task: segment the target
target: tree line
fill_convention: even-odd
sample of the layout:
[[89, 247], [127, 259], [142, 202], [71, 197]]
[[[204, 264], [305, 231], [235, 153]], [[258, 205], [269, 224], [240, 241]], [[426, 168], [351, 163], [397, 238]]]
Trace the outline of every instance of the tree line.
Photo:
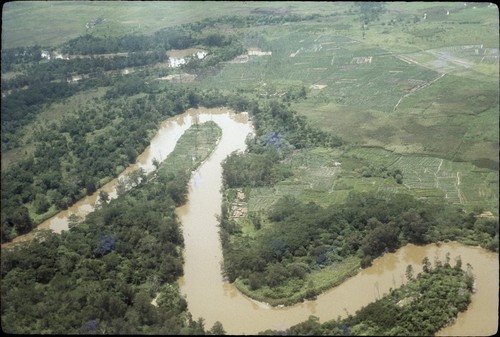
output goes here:
[[456, 264], [452, 267], [449, 262], [450, 258], [447, 254], [445, 262], [436, 259], [434, 268], [430, 267], [429, 259], [425, 257], [423, 261], [425, 269], [414, 278], [411, 264], [407, 269], [407, 284], [395, 290], [391, 290], [389, 294], [376, 301], [371, 303], [345, 318], [340, 318], [321, 323], [317, 317], [311, 315], [308, 320], [295, 325], [284, 331], [268, 330], [259, 333], [259, 335], [293, 335], [338, 336], [360, 335], [383, 336], [432, 336], [455, 319], [458, 313], [466, 310], [471, 301], [474, 279], [470, 265], [466, 271], [462, 270], [460, 255], [456, 259]]
[[[304, 203], [290, 196], [281, 198], [268, 211], [249, 214], [242, 223], [231, 218], [228, 204], [223, 205], [220, 222], [224, 261], [223, 270], [229, 282], [236, 282], [253, 292], [266, 293], [268, 298], [287, 302], [291, 293], [284, 290], [294, 288], [293, 294], [305, 288], [304, 296], [313, 297], [320, 291], [307, 282], [307, 275], [317, 270], [341, 263], [352, 257], [359, 259], [361, 268], [367, 267], [377, 257], [387, 252], [392, 252], [408, 243], [421, 244], [448, 240], [477, 245], [498, 252], [498, 219], [479, 218], [480, 211], [464, 212], [461, 208], [439, 200], [426, 201], [418, 199], [409, 194], [379, 193], [369, 193], [352, 191], [344, 203], [323, 207], [313, 202]], [[274, 99], [262, 100], [258, 102], [249, 101], [244, 104], [250, 113], [255, 127], [255, 136], [247, 141], [248, 146], [246, 153], [233, 153], [223, 163], [223, 180], [226, 193], [235, 189], [244, 189], [248, 191], [256, 187], [271, 187], [281, 180], [293, 178], [293, 170], [283, 162], [295, 149], [312, 148], [316, 146], [331, 147], [342, 146], [342, 140], [332, 135], [326, 135], [312, 128], [283, 102]], [[377, 176], [394, 179], [401, 184], [403, 177], [401, 171], [368, 165], [357, 169], [362, 176]], [[248, 223], [254, 226], [256, 235], [244, 235], [242, 227]]]
[[[117, 198], [109, 201], [105, 193], [101, 194], [99, 207], [84, 219], [70, 217], [70, 230], [57, 234], [47, 231], [40, 234], [34, 241], [9, 249], [2, 249], [2, 328], [4, 332], [18, 334], [224, 334], [224, 329], [219, 322], [209, 329], [205, 329], [203, 318], [193, 319], [187, 309], [186, 300], [181, 296], [176, 281], [182, 274], [182, 255], [183, 239], [178, 220], [174, 212], [175, 208], [184, 202], [188, 191], [189, 174], [213, 149], [220, 135], [220, 129], [211, 125], [202, 125], [187, 131], [178, 144], [194, 151], [194, 146], [187, 136], [194, 133], [208, 147], [195, 164], [190, 160], [176, 161], [175, 170], [167, 165], [173, 157], [184, 155], [175, 150], [154, 174], [147, 176], [141, 171], [133, 172], [126, 183], [128, 187], [120, 190]], [[151, 304], [155, 297], [157, 305]]]
[[[215, 101], [219, 104], [227, 103], [228, 97], [214, 96], [218, 93], [198, 93], [196, 89], [180, 87], [173, 85], [167, 86], [155, 93], [140, 97], [129, 98], [125, 95], [138, 93], [144, 90], [144, 81], [123, 81], [120, 86], [110, 88], [107, 95], [64, 116], [58, 123], [54, 122], [35, 126], [33, 131], [34, 145], [33, 154], [3, 170], [1, 190], [2, 194], [1, 212], [2, 226], [2, 242], [8, 242], [17, 236], [28, 232], [38, 224], [34, 219], [35, 214], [42, 219], [51, 212], [65, 209], [81, 198], [94, 192], [106, 182], [115, 177], [131, 163], [135, 162], [136, 158], [148, 145], [150, 139], [157, 129], [160, 121], [166, 118], [183, 112], [192, 107], [196, 107], [206, 100], [208, 104]], [[127, 83], [131, 83], [135, 87], [127, 89]]]
[[[269, 297], [286, 299], [286, 295], [280, 295], [281, 288], [292, 281], [303, 289], [309, 286], [306, 276], [313, 271], [340, 263], [352, 255], [358, 257], [362, 268], [369, 266], [373, 260], [386, 252], [392, 252], [408, 243], [423, 244], [445, 240], [468, 241], [472, 236], [479, 243], [498, 252], [498, 237], [497, 222], [492, 220], [488, 222], [489, 234], [484, 236], [484, 220], [477, 219], [471, 214], [466, 214], [445, 203], [428, 202], [416, 199], [409, 195], [380, 194], [351, 192], [345, 203], [324, 208], [313, 202], [303, 203], [292, 197], [284, 197], [276, 202], [267, 214], [249, 216], [256, 230], [256, 235], [251, 237], [244, 235], [239, 224], [230, 218], [225, 208], [220, 222], [224, 259], [224, 272], [230, 283], [238, 279], [251, 290], [268, 289]], [[309, 296], [318, 295], [311, 289]], [[225, 175], [228, 167], [224, 166]]]
[[63, 59], [58, 59], [40, 62], [32, 64], [24, 69], [23, 74], [8, 80], [2, 79], [2, 90], [13, 90], [42, 83], [45, 84], [52, 81], [66, 82], [71, 81], [73, 75], [96, 77], [104, 72], [117, 70], [132, 67], [140, 67], [168, 61], [168, 57], [164, 51], [160, 50], [149, 52], [134, 52], [130, 53], [126, 56], [100, 57], [81, 57], [67, 60]]
[[[203, 90], [183, 86], [146, 84], [146, 80], [139, 74], [116, 79], [103, 97], [94, 99], [91, 104], [70, 110], [60, 121], [36, 125], [33, 130], [34, 152], [2, 171], [1, 202], [2, 242], [8, 242], [17, 236], [28, 232], [49, 215], [65, 209], [81, 198], [92, 193], [106, 182], [115, 177], [137, 157], [148, 145], [161, 120], [201, 105], [209, 108], [227, 106], [237, 111], [251, 111], [256, 124], [260, 126], [257, 130], [257, 137], [248, 145], [258, 152], [254, 158], [260, 158], [262, 174], [267, 175], [268, 165], [275, 166], [276, 161], [286, 149], [303, 147], [309, 144], [324, 144], [336, 146], [342, 143], [340, 139], [312, 128], [283, 102], [272, 100], [260, 102], [235, 93], [225, 93], [215, 89]], [[15, 144], [20, 144], [21, 135], [8, 128], [18, 122], [17, 128], [30, 122], [37, 116], [34, 111], [20, 120], [16, 119], [31, 110], [22, 110], [23, 105], [16, 106], [2, 100], [2, 114], [8, 115], [11, 121], [2, 119], [3, 137]], [[274, 180], [287, 176], [286, 169], [276, 167]], [[39, 112], [42, 106], [40, 102], [31, 108]], [[12, 113], [20, 109], [19, 115]], [[269, 152], [272, 147], [275, 153]], [[26, 94], [19, 97], [27, 98]]]

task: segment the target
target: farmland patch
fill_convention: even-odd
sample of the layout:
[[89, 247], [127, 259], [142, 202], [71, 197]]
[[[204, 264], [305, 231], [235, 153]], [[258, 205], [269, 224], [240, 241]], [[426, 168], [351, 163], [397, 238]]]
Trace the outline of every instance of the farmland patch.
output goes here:
[[472, 45], [461, 45], [438, 48], [430, 49], [420, 52], [414, 53], [399, 57], [402, 59], [420, 64], [421, 65], [435, 70], [441, 73], [446, 73], [472, 67], [479, 64], [487, 64], [498, 65], [499, 59], [499, 49], [488, 47], [483, 44], [474, 44]]
[[247, 54], [250, 56], [268, 56], [272, 55], [272, 51], [263, 51], [259, 49], [254, 48], [250, 48], [252, 49], [249, 49]]
[[181, 73], [179, 74], [172, 74], [164, 77], [158, 78], [156, 79], [159, 80], [164, 80], [169, 81], [175, 83], [185, 83], [192, 82], [196, 79], [196, 75], [192, 74], [185, 73]]
[[309, 87], [312, 89], [316, 89], [320, 90], [326, 88], [327, 86], [328, 85], [318, 84], [314, 84]]
[[[477, 206], [487, 206], [489, 210], [498, 214], [498, 171], [479, 167], [467, 162], [456, 162], [440, 158], [425, 156], [415, 156], [401, 155], [379, 148], [353, 148], [346, 152], [345, 156], [378, 165], [384, 166], [390, 169], [400, 169], [403, 174], [403, 184], [409, 193], [422, 198], [443, 198], [454, 204], [461, 205], [470, 210]], [[385, 184], [380, 181], [369, 180], [379, 187], [377, 191], [402, 192], [397, 186]], [[343, 178], [338, 180], [335, 188], [353, 186], [357, 189], [361, 187]]]

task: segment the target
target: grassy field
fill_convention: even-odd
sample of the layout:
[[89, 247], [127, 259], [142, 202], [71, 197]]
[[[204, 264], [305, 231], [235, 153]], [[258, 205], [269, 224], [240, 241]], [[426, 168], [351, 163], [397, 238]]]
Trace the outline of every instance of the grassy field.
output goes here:
[[278, 287], [271, 289], [267, 286], [261, 288], [256, 291], [251, 291], [247, 284], [238, 279], [235, 282], [235, 286], [244, 294], [252, 298], [262, 302], [267, 303], [273, 306], [284, 305], [289, 305], [295, 303], [302, 302], [304, 298], [309, 298], [313, 294], [318, 294], [328, 289], [330, 289], [340, 284], [350, 277], [356, 274], [360, 268], [360, 261], [358, 257], [350, 256], [340, 263], [336, 263], [325, 268], [312, 271], [304, 280], [299, 280], [295, 278]]
[[[498, 172], [476, 166], [467, 162], [456, 162], [429, 156], [409, 155], [402, 155], [379, 148], [354, 147], [344, 151], [319, 148], [312, 151], [296, 151], [286, 162], [293, 170], [294, 176], [271, 187], [254, 188], [248, 191], [243, 207], [247, 207], [249, 213], [261, 213], [270, 209], [275, 202], [284, 196], [291, 195], [304, 202], [312, 201], [324, 206], [334, 203], [341, 203], [345, 201], [350, 191], [358, 191], [384, 193], [407, 193], [423, 199], [441, 198], [462, 207], [469, 211], [479, 207], [498, 215]], [[361, 174], [369, 166], [401, 170], [403, 174], [403, 184], [399, 184], [391, 177], [374, 176], [366, 177]]]
[[430, 155], [451, 160], [470, 161], [493, 170], [498, 167], [498, 128], [490, 127], [498, 124], [498, 77], [498, 8], [484, 4], [475, 8], [458, 3], [409, 3], [403, 6], [399, 3], [388, 3], [388, 10], [377, 23], [370, 23], [363, 39], [357, 16], [341, 14], [311, 22], [275, 27], [271, 30], [262, 27], [244, 31], [246, 47], [250, 49], [256, 48], [269, 54], [259, 56], [250, 54], [244, 63], [230, 63], [214, 76], [205, 78], [199, 85], [204, 88], [217, 87], [226, 89], [239, 88], [249, 90], [259, 96], [281, 98], [286, 92], [304, 86], [308, 91], [308, 99], [294, 104], [294, 108], [309, 119], [312, 124], [340, 136], [349, 142], [361, 145], [378, 146], [403, 154]]
[[[285, 93], [305, 87], [308, 98], [292, 106], [313, 125], [342, 137], [353, 146], [370, 146], [370, 148], [353, 148], [342, 153], [320, 150], [307, 153], [296, 152], [289, 162], [295, 173], [293, 179], [282, 182], [271, 188], [255, 189], [249, 192], [248, 205], [250, 211], [265, 210], [280, 197], [291, 194], [304, 201], [315, 201], [323, 205], [344, 200], [350, 190], [398, 191], [425, 197], [444, 197], [455, 203], [469, 207], [485, 205], [497, 212], [498, 200], [499, 71], [498, 8], [488, 3], [438, 2], [389, 2], [380, 18], [363, 27], [350, 2], [232, 2], [230, 7], [224, 2], [120, 2], [120, 7], [112, 2], [12, 2], [4, 5], [2, 28], [2, 48], [38, 43], [53, 46], [85, 33], [115, 35], [134, 32], [149, 34], [158, 29], [222, 15], [248, 15], [323, 14], [319, 19], [280, 25], [237, 28], [224, 27], [224, 32], [238, 35], [248, 50], [258, 50], [239, 63], [227, 63], [215, 74], [189, 84], [200, 88], [241, 89], [248, 95], [282, 98]], [[379, 177], [360, 177], [357, 169], [371, 164], [403, 169], [404, 186]], [[64, 114], [64, 105], [58, 105], [45, 112], [42, 117], [51, 120]], [[1, 155], [8, 162], [31, 150], [28, 146], [22, 150]], [[87, 29], [86, 23], [94, 22], [98, 17], [104, 20], [99, 24]], [[80, 104], [72, 99], [64, 104], [75, 105]]]
[[105, 88], [99, 88], [80, 92], [68, 98], [63, 101], [45, 106], [43, 110], [36, 117], [35, 121], [25, 126], [22, 131], [23, 135], [22, 142], [22, 146], [14, 149], [2, 152], [1, 168], [4, 170], [13, 163], [23, 160], [29, 155], [33, 154], [35, 147], [33, 139], [34, 128], [37, 126], [47, 126], [53, 123], [59, 124], [60, 120], [64, 117], [68, 117], [74, 115], [77, 108], [89, 104], [95, 98], [101, 97], [105, 94], [106, 90]]
[[222, 131], [216, 123], [212, 121], [190, 127], [181, 137], [175, 147], [174, 151], [170, 154], [162, 165], [161, 170], [168, 173], [175, 173], [179, 170], [183, 170], [198, 166], [205, 160], [206, 160], [215, 148], [222, 134]]
[[[70, 39], [89, 33], [100, 35], [121, 35], [129, 33], [137, 33], [150, 34], [162, 28], [171, 27], [222, 15], [246, 15], [262, 13], [281, 14], [305, 14], [340, 11], [346, 10], [351, 5], [339, 3], [311, 2], [234, 2], [228, 7], [227, 2], [209, 1], [63, 1], [16, 1], [10, 2], [3, 6], [2, 17], [2, 48], [11, 48], [21, 46], [38, 44], [42, 46], [55, 46]], [[85, 27], [87, 23], [91, 23], [98, 18], [104, 19], [101, 23], [90, 28]]]

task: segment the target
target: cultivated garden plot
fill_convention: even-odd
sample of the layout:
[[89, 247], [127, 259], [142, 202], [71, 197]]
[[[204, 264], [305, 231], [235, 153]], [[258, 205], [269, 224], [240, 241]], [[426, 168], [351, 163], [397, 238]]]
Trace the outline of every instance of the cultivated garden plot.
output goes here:
[[[445, 199], [454, 204], [460, 204], [469, 208], [482, 204], [482, 205], [489, 204], [492, 210], [497, 212], [495, 204], [498, 205], [498, 186], [498, 175], [486, 169], [480, 169], [469, 163], [460, 163], [432, 157], [412, 156], [400, 156], [399, 160], [392, 165], [403, 170], [404, 180], [404, 185], [411, 189], [421, 190], [416, 193], [423, 197], [436, 197], [436, 192], [432, 189], [441, 191]], [[496, 189], [497, 192], [496, 197], [493, 191]]]
[[341, 162], [336, 160], [337, 155], [331, 152], [319, 148], [314, 151], [304, 152], [306, 151], [296, 151], [287, 161], [294, 169], [295, 174], [293, 178], [296, 184], [301, 184], [312, 190], [330, 193], [332, 191], [336, 178], [342, 170], [342, 166]]
[[472, 67], [479, 64], [483, 64], [498, 65], [499, 59], [499, 49], [486, 47], [484, 44], [475, 44], [473, 45], [462, 45], [431, 49], [420, 52], [405, 55], [404, 59], [428, 68], [433, 69], [441, 73], [448, 73], [454, 71]]
[[294, 175], [285, 181], [279, 182], [271, 188], [266, 187], [252, 188], [249, 196], [248, 205], [249, 212], [257, 212], [270, 209], [275, 202], [282, 197], [287, 196], [293, 196], [299, 199], [309, 199], [311, 194], [318, 198], [317, 202], [321, 203], [325, 196], [334, 192], [335, 182], [342, 169], [340, 162], [336, 160], [338, 154], [334, 154], [332, 150], [318, 148], [312, 151], [296, 151], [284, 162], [294, 170]]
[[[468, 209], [481, 205], [491, 205], [488, 209], [494, 212], [498, 201], [498, 187], [496, 195], [494, 186], [498, 185], [498, 174], [487, 169], [482, 169], [464, 161], [460, 163], [434, 157], [401, 155], [379, 148], [364, 148], [358, 147], [343, 153], [320, 149], [308, 152], [297, 151], [285, 161], [293, 168], [294, 176], [271, 187], [253, 188], [249, 194], [248, 203], [248, 212], [257, 212], [269, 210], [276, 201], [286, 195], [293, 196], [304, 201], [313, 200], [320, 204], [332, 202], [343, 202], [346, 198], [350, 191], [376, 191], [380, 193], [408, 193], [424, 199], [436, 198], [445, 199], [451, 203], [464, 206]], [[376, 167], [384, 167], [389, 170], [400, 169], [403, 174], [403, 184], [397, 184], [394, 179], [385, 177], [359, 177], [360, 172], [365, 165]]]
[[[484, 168], [480, 168], [470, 163], [464, 162], [457, 162], [429, 156], [417, 156], [401, 155], [379, 148], [353, 148], [345, 154], [355, 159], [362, 160], [377, 165], [384, 166], [390, 169], [400, 169], [403, 174], [403, 185], [407, 190], [407, 192], [423, 198], [444, 198], [451, 203], [463, 205], [468, 209], [472, 209], [476, 206], [487, 204], [492, 211], [497, 212], [498, 200], [498, 173]], [[378, 185], [378, 192], [403, 192], [398, 186], [383, 183], [370, 178], [369, 182]], [[366, 188], [342, 178], [342, 183], [337, 183], [335, 190], [342, 186], [347, 189], [350, 184], [357, 189]]]
[[201, 86], [218, 85], [228, 88], [235, 87], [256, 87], [270, 95], [279, 94], [273, 85], [283, 86], [292, 84], [310, 86], [319, 84], [327, 96], [331, 95], [337, 103], [345, 105], [355, 105], [387, 112], [392, 111], [400, 99], [406, 94], [438, 78], [440, 74], [435, 71], [410, 62], [403, 61], [390, 51], [382, 48], [368, 47], [355, 40], [332, 34], [321, 34], [309, 32], [293, 32], [283, 34], [276, 38], [268, 37], [262, 48], [262, 56], [247, 54], [248, 62], [228, 64], [215, 76], [202, 81]]
[[263, 187], [261, 188], [253, 188], [251, 191], [248, 202], [248, 212], [258, 212], [267, 210], [281, 197], [276, 193], [275, 188]]
[[349, 150], [345, 153], [350, 157], [362, 159], [375, 164], [379, 165], [383, 165], [387, 167], [393, 164], [397, 159], [398, 161], [398, 157], [393, 153], [382, 148], [372, 147], [374, 148], [362, 147], [358, 147]]

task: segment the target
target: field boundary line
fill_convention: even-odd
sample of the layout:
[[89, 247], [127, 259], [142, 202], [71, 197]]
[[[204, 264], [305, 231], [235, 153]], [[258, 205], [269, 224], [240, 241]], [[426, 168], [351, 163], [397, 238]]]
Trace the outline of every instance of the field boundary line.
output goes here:
[[446, 75], [446, 73], [443, 73], [438, 77], [431, 81], [424, 84], [420, 86], [418, 86], [410, 90], [411, 91], [407, 93], [402, 96], [394, 107], [393, 112], [396, 111], [399, 105], [402, 101], [405, 98], [415, 93], [420, 90], [425, 88], [433, 84], [440, 79]]
[[444, 160], [442, 158], [441, 160], [437, 170], [434, 174], [435, 178], [435, 187], [438, 188], [439, 188], [439, 183], [438, 174], [440, 170]]
[[460, 188], [460, 182], [461, 184], [459, 173], [459, 171], [457, 171], [456, 178], [456, 187], [458, 196], [461, 204], [465, 204], [465, 197], [462, 192]]

